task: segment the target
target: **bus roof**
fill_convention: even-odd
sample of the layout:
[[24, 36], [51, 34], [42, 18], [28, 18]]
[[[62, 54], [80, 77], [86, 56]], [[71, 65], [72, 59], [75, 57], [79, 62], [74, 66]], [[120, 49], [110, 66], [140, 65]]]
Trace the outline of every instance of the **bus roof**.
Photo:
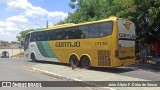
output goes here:
[[96, 23], [100, 22], [109, 21], [117, 20], [119, 18], [112, 16], [106, 19], [99, 20], [95, 21], [85, 22], [76, 24], [72, 23], [68, 23], [60, 25], [58, 25], [45, 29], [48, 30], [52, 30], [62, 28], [70, 27], [75, 26], [79, 26], [89, 24]]
[[114, 16], [110, 16], [109, 18], [95, 21], [85, 22], [76, 24], [72, 23], [68, 23], [60, 25], [53, 26], [48, 28], [36, 31], [32, 31], [28, 33], [43, 31], [46, 30], [53, 30], [63, 28], [71, 27], [75, 26], [79, 26], [89, 24], [101, 22], [108, 21], [113, 21], [118, 19], [120, 19]]
[[59, 28], [67, 26], [71, 26], [76, 24], [73, 23], [65, 23], [67, 24], [63, 24], [50, 27], [45, 30], [47, 30]]

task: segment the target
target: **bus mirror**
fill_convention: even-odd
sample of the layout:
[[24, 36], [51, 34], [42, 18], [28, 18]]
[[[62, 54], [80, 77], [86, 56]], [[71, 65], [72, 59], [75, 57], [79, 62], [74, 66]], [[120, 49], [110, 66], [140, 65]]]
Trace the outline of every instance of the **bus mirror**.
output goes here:
[[24, 38], [22, 38], [21, 43], [22, 46], [24, 46]]

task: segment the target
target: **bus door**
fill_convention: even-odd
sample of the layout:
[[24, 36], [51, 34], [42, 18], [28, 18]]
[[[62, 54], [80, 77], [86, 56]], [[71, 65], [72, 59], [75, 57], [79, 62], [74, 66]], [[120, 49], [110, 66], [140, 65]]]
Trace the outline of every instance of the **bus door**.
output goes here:
[[136, 37], [135, 32], [135, 28], [134, 23], [133, 23], [130, 21], [123, 19], [119, 19], [118, 22], [118, 32], [119, 30], [118, 36], [119, 34], [118, 39], [118, 56], [120, 60], [134, 59], [135, 53], [135, 39]]
[[30, 33], [26, 35], [24, 43], [24, 51], [26, 51], [28, 49], [30, 40]]
[[26, 35], [24, 42], [24, 52], [25, 54], [24, 53], [25, 57], [29, 57], [29, 48], [30, 38], [31, 34], [30, 33]]

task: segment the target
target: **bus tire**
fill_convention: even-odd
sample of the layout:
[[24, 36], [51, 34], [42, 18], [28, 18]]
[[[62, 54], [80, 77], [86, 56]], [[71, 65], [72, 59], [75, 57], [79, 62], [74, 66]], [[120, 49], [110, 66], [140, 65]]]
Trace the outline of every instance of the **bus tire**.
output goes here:
[[36, 62], [37, 61], [35, 57], [35, 54], [33, 53], [31, 53], [31, 56], [32, 62]]
[[70, 63], [71, 67], [75, 68], [78, 67], [79, 63], [77, 56], [73, 55], [72, 55], [69, 60], [69, 65]]
[[90, 63], [90, 59], [86, 56], [82, 56], [80, 63], [81, 61], [81, 67], [85, 69], [90, 69], [91, 68]]

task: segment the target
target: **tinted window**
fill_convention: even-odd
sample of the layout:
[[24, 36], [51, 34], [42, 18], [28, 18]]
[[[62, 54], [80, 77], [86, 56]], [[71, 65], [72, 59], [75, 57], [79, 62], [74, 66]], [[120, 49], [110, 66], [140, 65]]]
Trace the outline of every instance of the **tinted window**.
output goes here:
[[31, 42], [39, 40], [38, 39], [38, 32], [33, 32], [31, 35]]
[[102, 37], [106, 36], [111, 35], [113, 27], [113, 22], [104, 22], [99, 24], [100, 33], [100, 37]]
[[64, 28], [65, 34], [65, 39], [73, 39], [74, 37], [74, 29], [72, 28], [66, 28], [65, 30]]
[[55, 37], [54, 30], [50, 30], [49, 33], [49, 37], [48, 35], [49, 39], [50, 40], [55, 40]]
[[31, 33], [31, 40], [29, 41], [33, 42], [34, 38], [33, 37], [33, 33]]
[[90, 38], [94, 38], [99, 37], [99, 31], [98, 24], [91, 24], [89, 25], [88, 36]]
[[49, 39], [49, 31], [44, 31], [42, 32], [44, 36], [42, 37], [44, 37], [43, 41], [48, 41]]
[[93, 24], [85, 25], [74, 27], [62, 29], [52, 30], [45, 31], [33, 32], [31, 35], [31, 42], [36, 41], [41, 41], [56, 40], [74, 39], [90, 38], [95, 38], [102, 37], [106, 36], [111, 35], [113, 27], [113, 22], [101, 22], [103, 23]]
[[26, 35], [25, 40], [24, 47], [24, 51], [26, 51], [28, 47], [30, 38], [30, 33]]
[[88, 38], [88, 25], [82, 25], [84, 26], [79, 26], [78, 28], [79, 32], [82, 32], [80, 34], [81, 38]]
[[43, 41], [44, 39], [44, 33], [41, 31], [37, 33], [37, 41]]
[[65, 32], [62, 30], [55, 30], [54, 32], [54, 36], [55, 40], [60, 40], [65, 39]]
[[29, 42], [30, 37], [30, 33], [26, 35], [25, 40], [27, 42]]
[[80, 31], [78, 27], [74, 27], [74, 39], [81, 39], [82, 32], [81, 29]]

